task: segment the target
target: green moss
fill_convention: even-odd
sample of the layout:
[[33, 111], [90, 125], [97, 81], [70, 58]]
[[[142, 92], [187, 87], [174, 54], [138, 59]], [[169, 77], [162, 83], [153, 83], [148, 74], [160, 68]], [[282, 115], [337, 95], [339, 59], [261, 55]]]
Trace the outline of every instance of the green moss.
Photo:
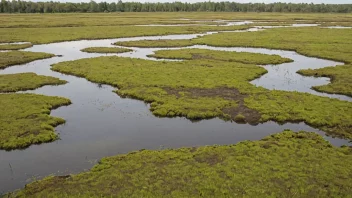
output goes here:
[[85, 77], [94, 82], [106, 83], [123, 88], [134, 87], [138, 86], [143, 87], [191, 87], [212, 88], [221, 86], [238, 87], [248, 85], [247, 81], [250, 81], [260, 76], [267, 71], [263, 68], [255, 65], [232, 62], [227, 62], [207, 60], [193, 60], [181, 62], [163, 62], [146, 60], [120, 57], [99, 57], [95, 58], [82, 59], [74, 61], [63, 62], [53, 65], [52, 69], [60, 72], [72, 74], [79, 76]]
[[58, 135], [54, 133], [54, 126], [64, 123], [64, 119], [49, 116], [50, 110], [61, 106], [70, 104], [69, 100], [64, 98], [30, 94], [0, 94], [0, 149], [4, 149], [8, 150], [28, 147], [32, 144], [36, 144], [53, 141], [57, 139]]
[[95, 53], [121, 53], [133, 51], [133, 50], [125, 48], [106, 47], [89, 47], [91, 48], [86, 48], [81, 50], [82, 52]]
[[[329, 29], [316, 27], [314, 28], [286, 28], [272, 29], [264, 31], [247, 33], [223, 33], [210, 35], [192, 40], [191, 43], [198, 43], [216, 46], [231, 46], [262, 47], [267, 48], [291, 50], [297, 51], [299, 53], [308, 56], [317, 57], [339, 61], [347, 63], [352, 63], [352, 58], [351, 54], [352, 48], [352, 31], [348, 29]], [[345, 66], [342, 66], [317, 70], [300, 71], [299, 73], [306, 75], [312, 75], [316, 73], [319, 76], [323, 76], [332, 77], [333, 83], [325, 86], [312, 87], [316, 90], [331, 93], [338, 93], [347, 95], [351, 94], [352, 90], [350, 78], [351, 70], [349, 65]]]
[[148, 36], [153, 36], [175, 34], [186, 34], [201, 33], [211, 31], [220, 31], [239, 30], [246, 29], [249, 27], [247, 26], [180, 26], [164, 27], [140, 26], [85, 26], [81, 27], [63, 27], [41, 28], [0, 28], [0, 42], [14, 42], [27, 41], [36, 44], [41, 44], [65, 41], [69, 41], [87, 39], [94, 39], [117, 38], [125, 37]]
[[34, 73], [17, 73], [19, 74], [14, 74], [0, 75], [0, 92], [12, 92], [28, 90], [35, 89], [42, 86], [47, 85], [57, 85], [64, 84], [67, 82], [65, 81], [57, 78], [46, 76], [37, 75]]
[[[71, 27], [100, 26], [116, 26], [137, 25], [160, 24], [166, 24], [170, 25], [175, 24], [182, 24], [186, 25], [189, 24], [210, 25], [223, 24], [209, 21], [198, 21], [178, 20], [186, 15], [174, 13], [156, 13], [152, 12], [136, 13], [124, 12], [126, 13], [117, 12], [111, 13], [93, 13], [95, 14], [87, 13], [53, 13], [40, 15], [28, 14], [13, 14], [15, 13], [7, 14], [2, 14], [0, 21], [0, 28], [34, 28]], [[211, 14], [205, 13], [201, 14], [197, 14], [196, 16], [202, 17], [202, 15], [207, 15], [211, 16]], [[193, 14], [187, 13], [188, 16], [192, 16]]]
[[[0, 28], [22, 28], [63, 27], [105, 26], [117, 26], [136, 25], [159, 24], [209, 24], [213, 25], [217, 23], [211, 21], [219, 19], [230, 20], [259, 20], [255, 22], [267, 21], [273, 23], [312, 23], [351, 24], [352, 21], [349, 13], [345, 13], [341, 14], [337, 13], [274, 13], [264, 12], [260, 13], [248, 12], [156, 12], [140, 12], [142, 13], [120, 12], [115, 13], [110, 13], [54, 13], [38, 15], [34, 14], [16, 14], [14, 13], [1, 15], [0, 24]], [[179, 20], [182, 18], [186, 18], [191, 20]], [[303, 21], [295, 21], [297, 20], [305, 20]]]
[[264, 74], [266, 70], [258, 66], [233, 62], [206, 60], [191, 60], [180, 62], [160, 62], [147, 60], [116, 57], [100, 57], [60, 63], [53, 65], [53, 70], [86, 78], [93, 82], [109, 84], [119, 88], [117, 93], [122, 96], [135, 98], [151, 103], [151, 111], [158, 116], [182, 116], [192, 119], [202, 119], [215, 117], [230, 118], [235, 119], [236, 115], [243, 114], [246, 120], [255, 123], [273, 120], [280, 122], [303, 121], [310, 125], [321, 129], [330, 134], [352, 139], [352, 103], [303, 93], [282, 91], [270, 91], [263, 88], [253, 86], [250, 81]]
[[6, 68], [6, 67], [14, 65], [27, 63], [36, 60], [49, 58], [55, 56], [52, 54], [50, 54], [38, 52], [34, 52], [16, 51], [12, 51], [8, 52], [0, 52], [0, 69]]
[[196, 59], [204, 59], [217, 60], [234, 62], [238, 62], [248, 64], [259, 64], [263, 65], [274, 64], [280, 64], [288, 62], [292, 62], [293, 60], [287, 58], [283, 58], [277, 55], [269, 55], [257, 53], [239, 52], [218, 51], [214, 50], [200, 49], [182, 49], [178, 50], [161, 50], [157, 51], [149, 57], [161, 58], [174, 59], [185, 59], [189, 60]]
[[[159, 41], [155, 44], [151, 41], [135, 41], [118, 43], [121, 45], [136, 46], [146, 47], [150, 45], [159, 45], [159, 43], [163, 43], [162, 47], [173, 46], [171, 47], [182, 46], [187, 46], [199, 44], [226, 47], [259, 47], [277, 49], [292, 50], [307, 56], [317, 57], [350, 63], [352, 62], [351, 54], [352, 48], [352, 40], [351, 42], [352, 32], [348, 29], [330, 29], [315, 27], [310, 27], [308, 28], [286, 28], [270, 29], [263, 31], [256, 32], [232, 33], [223, 33], [208, 35], [203, 37], [190, 40], [182, 40], [177, 42], [170, 40]], [[350, 67], [348, 64], [347, 66], [342, 66], [317, 70], [300, 71], [299, 73], [303, 75], [309, 75], [326, 76], [332, 78], [333, 83], [325, 86], [312, 87], [316, 90], [324, 92], [350, 95], [352, 91], [350, 79], [348, 76], [351, 74]], [[172, 55], [168, 52], [169, 55], [164, 55], [169, 57], [181, 55]], [[191, 55], [184, 54], [185, 59]]]
[[245, 123], [246, 121], [245, 120], [245, 116], [241, 114], [239, 114], [235, 116], [234, 121], [235, 121], [239, 123]]
[[322, 77], [327, 77], [331, 78], [331, 83], [327, 85], [317, 86], [316, 86], [312, 88], [318, 91], [336, 94], [343, 94], [348, 96], [352, 96], [352, 80], [351, 76], [352, 72], [352, 65], [342, 65], [344, 66], [329, 67], [318, 69], [314, 69], [302, 70], [298, 71], [299, 74], [307, 76]]
[[306, 93], [279, 91], [274, 90], [251, 95], [251, 96], [244, 99], [246, 106], [256, 110], [261, 113], [262, 116], [261, 121], [265, 121], [272, 120], [280, 122], [292, 121], [297, 122], [303, 121], [310, 125], [324, 130], [331, 135], [340, 136], [352, 139], [352, 133], [351, 129], [352, 123], [352, 102], [342, 101], [336, 99], [332, 99], [313, 95]]
[[181, 39], [173, 40], [165, 39], [162, 39], [158, 40], [148, 40], [130, 41], [126, 41], [113, 43], [116, 45], [128, 47], [136, 47], [149, 48], [168, 47], [182, 47], [191, 46], [193, 45], [192, 40], [188, 39]]
[[346, 62], [352, 62], [350, 54], [352, 50], [352, 42], [350, 38], [352, 37], [352, 31], [348, 29], [332, 29], [313, 27], [304, 28], [300, 27], [301, 28], [279, 28], [256, 32], [230, 33], [222, 33], [204, 36], [205, 37], [197, 38], [192, 40], [193, 43], [205, 44], [213, 46], [244, 47], [260, 47], [276, 49], [293, 50], [301, 54], [314, 57], [318, 57]]
[[352, 169], [350, 165], [352, 158], [352, 150], [348, 147], [340, 148], [334, 147], [317, 134], [305, 132], [295, 133], [291, 131], [285, 131], [278, 134], [272, 135], [258, 141], [245, 141], [235, 145], [221, 146], [206, 146], [195, 148], [168, 149], [159, 151], [144, 150], [127, 154], [104, 158], [88, 172], [62, 177], [52, 176], [29, 184], [23, 189], [6, 196], [11, 197], [111, 197], [240, 197], [349, 197], [352, 186], [351, 177]]
[[10, 44], [0, 45], [0, 50], [16, 50], [28, 48], [34, 46], [30, 43], [27, 43], [23, 44]]

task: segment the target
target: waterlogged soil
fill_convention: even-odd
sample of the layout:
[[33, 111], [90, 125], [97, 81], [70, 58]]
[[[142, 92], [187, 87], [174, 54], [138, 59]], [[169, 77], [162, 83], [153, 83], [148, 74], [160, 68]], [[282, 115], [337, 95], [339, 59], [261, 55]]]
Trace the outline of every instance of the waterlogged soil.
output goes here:
[[[221, 110], [223, 111], [227, 114], [230, 115], [231, 119], [234, 120], [239, 123], [248, 123], [252, 125], [258, 125], [260, 122], [261, 114], [257, 111], [249, 108], [244, 105], [244, 99], [248, 96], [244, 94], [241, 94], [238, 90], [233, 88], [219, 87], [220, 88], [211, 89], [191, 88], [183, 89], [165, 88], [165, 90], [169, 94], [177, 96], [175, 97], [180, 97], [179, 93], [181, 92], [185, 92], [189, 94], [190, 94], [190, 96], [195, 98], [200, 97], [219, 97], [227, 100], [231, 100], [238, 101], [238, 106], [234, 108], [232, 107]], [[238, 115], [240, 112], [245, 118], [242, 120], [236, 120], [236, 115]]]
[[[349, 144], [347, 140], [337, 139], [326, 137], [323, 132], [308, 126], [303, 123], [289, 123], [281, 125], [274, 122], [256, 124], [256, 112], [247, 112], [253, 115], [253, 121], [248, 124], [239, 124], [218, 119], [205, 120], [193, 122], [184, 118], [159, 118], [152, 115], [147, 104], [137, 100], [119, 97], [111, 86], [96, 84], [80, 78], [55, 72], [50, 70], [50, 65], [60, 62], [91, 57], [118, 55], [117, 56], [158, 60], [147, 56], [160, 49], [154, 48], [129, 48], [135, 51], [119, 54], [102, 54], [81, 52], [80, 50], [89, 47], [113, 47], [112, 43], [119, 41], [171, 39], [192, 39], [203, 34], [195, 34], [191, 35], [176, 35], [98, 40], [86, 40], [39, 45], [26, 49], [25, 51], [52, 53], [59, 56], [48, 59], [35, 61], [27, 64], [10, 67], [0, 71], [0, 74], [9, 74], [27, 72], [33, 72], [39, 75], [53, 76], [67, 81], [67, 84], [58, 86], [47, 86], [26, 92], [55, 96], [61, 96], [71, 100], [72, 104], [52, 111], [50, 115], [66, 119], [66, 124], [56, 127], [61, 139], [55, 142], [32, 146], [24, 150], [0, 151], [0, 193], [12, 191], [22, 187], [33, 179], [40, 178], [52, 174], [63, 175], [81, 172], [92, 167], [100, 158], [141, 149], [155, 149], [188, 147], [218, 144], [232, 144], [245, 140], [258, 140], [270, 134], [288, 129], [295, 131], [303, 130], [317, 132], [333, 144], [337, 146]], [[264, 66], [269, 72], [251, 83], [271, 89], [277, 89], [304, 92], [351, 101], [350, 97], [320, 93], [310, 89], [312, 86], [330, 83], [328, 78], [318, 78], [306, 77], [296, 74], [297, 70], [310, 68], [314, 69], [329, 66], [340, 65], [341, 63], [303, 56], [294, 52], [286, 51], [250, 48], [229, 48], [202, 46], [192, 46], [188, 48], [200, 48], [216, 50], [239, 51], [274, 54], [293, 59], [294, 63], [288, 63], [272, 66]], [[189, 91], [195, 95], [201, 95], [214, 94], [195, 89]], [[235, 113], [239, 109], [228, 109], [229, 113]], [[221, 93], [225, 98], [227, 89]], [[246, 96], [238, 95], [238, 100]], [[238, 108], [245, 108], [240, 104]]]

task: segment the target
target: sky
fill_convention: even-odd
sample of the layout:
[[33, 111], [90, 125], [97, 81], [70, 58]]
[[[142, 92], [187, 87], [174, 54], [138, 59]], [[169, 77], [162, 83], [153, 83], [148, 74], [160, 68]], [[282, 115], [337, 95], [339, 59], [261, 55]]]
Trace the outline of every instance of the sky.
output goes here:
[[[276, 2], [297, 3], [310, 3], [319, 4], [323, 3], [328, 4], [352, 4], [352, 0], [280, 0], [234, 0], [235, 1], [233, 2], [244, 3], [272, 3]], [[209, 1], [207, 0], [140, 0], [142, 1], [136, 0], [121, 0], [124, 2], [128, 2], [132, 1], [139, 2], [172, 2], [177, 1], [193, 3], [196, 2], [200, 2]], [[52, 1], [71, 2], [88, 2], [91, 0], [54, 0]], [[110, 2], [116, 2], [119, 0], [94, 0], [97, 2], [103, 1]], [[233, 0], [210, 0], [215, 2], [220, 1], [233, 1]], [[48, 0], [31, 0], [34, 1], [50, 1]]]

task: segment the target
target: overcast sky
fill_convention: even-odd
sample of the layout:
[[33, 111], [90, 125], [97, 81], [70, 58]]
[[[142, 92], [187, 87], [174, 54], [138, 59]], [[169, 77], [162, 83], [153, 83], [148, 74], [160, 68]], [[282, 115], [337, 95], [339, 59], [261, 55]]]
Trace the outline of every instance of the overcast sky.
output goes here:
[[[328, 4], [352, 4], [352, 0], [282, 0], [284, 1], [276, 0], [234, 0], [234, 2], [245, 3], [250, 3], [248, 2], [255, 3], [270, 3], [279, 2], [306, 3], [310, 3], [319, 4], [323, 3]], [[192, 2], [190, 3], [197, 2], [203, 2], [208, 0], [140, 0], [142, 1], [134, 0], [121, 0], [124, 2], [132, 1], [139, 2], [172, 2], [176, 1], [187, 2]], [[91, 0], [54, 0], [52, 1], [71, 2], [88, 2]], [[97, 2], [103, 1], [110, 2], [116, 2], [119, 0], [94, 0]], [[34, 1], [50, 1], [48, 0], [31, 0]], [[233, 1], [231, 0], [222, 0], [225, 1]], [[223, 1], [221, 0], [213, 0], [216, 1]]]

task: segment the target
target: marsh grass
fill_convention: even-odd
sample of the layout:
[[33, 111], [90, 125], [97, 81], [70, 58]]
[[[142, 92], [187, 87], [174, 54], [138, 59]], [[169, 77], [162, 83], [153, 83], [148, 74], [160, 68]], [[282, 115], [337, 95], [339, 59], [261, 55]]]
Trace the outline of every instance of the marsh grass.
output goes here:
[[[330, 29], [315, 27], [310, 27], [306, 28], [287, 28], [269, 29], [265, 31], [253, 32], [222, 33], [209, 35], [199, 38], [187, 40], [181, 40], [177, 41], [169, 40], [162, 40], [156, 42], [152, 41], [139, 41], [121, 42], [117, 45], [128, 46], [146, 47], [150, 46], [155, 47], [179, 47], [197, 45], [197, 44], [224, 47], [252, 47], [276, 49], [290, 50], [295, 51], [306, 56], [315, 57], [338, 61], [346, 63], [348, 65], [316, 70], [299, 71], [300, 74], [305, 75], [314, 76], [312, 75], [330, 77], [332, 80], [332, 84], [323, 86], [313, 87], [317, 91], [342, 94], [350, 96], [352, 91], [349, 75], [351, 75], [351, 66], [352, 60], [351, 56], [352, 46], [352, 31], [349, 29]], [[165, 57], [173, 58], [172, 51], [168, 52], [161, 51]], [[186, 59], [190, 56], [185, 54]]]
[[147, 150], [138, 151], [127, 154], [104, 158], [89, 171], [75, 175], [61, 176], [51, 176], [29, 184], [24, 189], [5, 195], [9, 197], [109, 197], [238, 197], [349, 197], [352, 186], [350, 181], [352, 169], [350, 165], [352, 158], [352, 149], [348, 147], [336, 148], [326, 141], [319, 135], [314, 133], [285, 131], [280, 133], [266, 137], [258, 141], [246, 141], [233, 145], [218, 145], [193, 148], [168, 149], [155, 151]]
[[[0, 21], [0, 28], [35, 28], [70, 27], [99, 26], [116, 26], [137, 25], [160, 24], [212, 24], [210, 25], [218, 24], [211, 21], [220, 19], [229, 20], [252, 20], [276, 22], [284, 23], [283, 22], [301, 23], [295, 20], [305, 20], [305, 23], [338, 22], [343, 22], [348, 23], [352, 22], [351, 15], [347, 13], [343, 14], [321, 13], [274, 13], [228, 12], [174, 12], [170, 13], [164, 12], [133, 13], [127, 12], [119, 12], [115, 13], [63, 13], [37, 14], [1, 14]], [[183, 18], [191, 19], [189, 20], [179, 20]]]
[[50, 110], [51, 110], [61, 106], [70, 104], [70, 100], [64, 98], [30, 94], [0, 94], [0, 149], [8, 150], [25, 148], [33, 144], [38, 144], [55, 140], [59, 137], [54, 131], [54, 127], [65, 122], [63, 119], [49, 116]]
[[310, 125], [324, 130], [329, 134], [352, 139], [352, 103], [298, 92], [272, 91], [252, 85], [248, 82], [268, 72], [264, 68], [254, 65], [234, 62], [218, 61], [204, 59], [190, 60], [179, 62], [164, 62], [118, 57], [99, 57], [59, 63], [53, 65], [52, 69], [59, 72], [80, 76], [97, 83], [109, 84], [119, 88], [116, 92], [121, 96], [135, 98], [151, 103], [150, 109], [154, 115], [171, 117], [176, 116], [182, 116], [191, 119], [204, 119], [218, 117], [226, 119], [235, 119], [236, 115], [241, 114], [252, 123], [264, 122], [270, 120], [281, 122], [305, 122]]
[[172, 26], [168, 27], [138, 26], [84, 26], [80, 27], [73, 27], [31, 28], [0, 28], [0, 42], [17, 42], [26, 41], [35, 44], [43, 44], [56, 42], [89, 39], [87, 40], [97, 39], [118, 38], [125, 37], [148, 36], [152, 36], [176, 34], [190, 34], [201, 33], [211, 31], [220, 31], [243, 30], [248, 28], [248, 26]]
[[344, 66], [329, 67], [318, 69], [299, 70], [298, 73], [302, 75], [308, 76], [321, 77], [327, 77], [331, 79], [331, 83], [327, 85], [318, 86], [314, 86], [313, 89], [317, 91], [330, 93], [335, 94], [343, 94], [352, 97], [352, 80], [351, 76], [352, 72], [352, 65], [342, 65]]
[[[180, 14], [157, 13], [153, 13], [138, 13], [134, 14], [130, 13], [110, 13], [106, 14], [102, 13], [96, 13], [92, 14], [84, 13], [54, 13], [38, 15], [34, 14], [1, 14], [0, 23], [0, 28], [42, 28], [65, 27], [74, 27], [97, 26], [115, 26], [138, 25], [161, 24], [183, 24], [216, 25], [220, 23], [210, 21], [180, 20], [178, 19], [182, 18]], [[179, 16], [179, 18], [175, 18], [175, 17]]]
[[269, 55], [257, 53], [239, 52], [220, 51], [204, 49], [181, 49], [177, 50], [161, 50], [154, 52], [156, 53], [148, 56], [156, 58], [177, 59], [185, 59], [189, 60], [202, 59], [216, 60], [234, 62], [238, 62], [246, 64], [256, 64], [260, 65], [279, 64], [290, 62], [294, 62], [292, 59], [280, 57], [279, 55]]
[[205, 44], [213, 46], [236, 47], [260, 47], [274, 49], [292, 50], [307, 56], [334, 60], [348, 63], [352, 61], [350, 54], [352, 47], [351, 43], [352, 31], [348, 29], [331, 29], [316, 27], [301, 27], [299, 28], [281, 28], [269, 29], [265, 31], [236, 33], [222, 33], [204, 36], [204, 37], [193, 39], [192, 42]]
[[245, 105], [249, 108], [257, 110], [261, 115], [261, 123], [270, 120], [276, 121], [280, 123], [284, 123], [288, 121], [295, 122], [304, 122], [309, 125], [323, 130], [328, 134], [334, 136], [352, 139], [352, 133], [351, 129], [352, 123], [352, 103], [350, 102], [324, 97], [317, 96], [306, 93], [293, 92], [272, 90], [255, 94], [252, 94], [248, 97], [244, 99]]
[[40, 52], [35, 52], [17, 51], [12, 51], [8, 52], [0, 52], [0, 69], [1, 69], [14, 65], [27, 63], [36, 60], [50, 58], [54, 56], [53, 54], [44, 53]]
[[17, 74], [12, 74], [0, 75], [0, 92], [12, 92], [30, 90], [46, 85], [59, 85], [64, 84], [67, 82], [54, 77], [38, 75], [34, 73], [19, 73]]
[[120, 53], [129, 52], [133, 51], [133, 50], [125, 48], [109, 47], [88, 47], [90, 48], [85, 48], [81, 50], [82, 52], [93, 53]]
[[150, 48], [169, 47], [185, 47], [194, 45], [191, 39], [177, 39], [173, 40], [165, 39], [161, 39], [159, 40], [149, 40], [131, 41], [126, 41], [118, 42], [114, 43], [115, 45], [129, 47], [135, 47]]
[[30, 43], [27, 43], [23, 44], [8, 44], [0, 45], [0, 50], [16, 50], [28, 48], [34, 46]]
[[272, 29], [260, 32], [244, 33], [223, 33], [205, 36], [204, 37], [191, 40], [192, 43], [198, 43], [216, 46], [226, 46], [233, 47], [237, 46], [256, 47], [260, 47], [278, 49], [292, 50], [307, 56], [316, 57], [338, 61], [347, 63], [346, 66], [329, 67], [316, 70], [302, 70], [298, 72], [303, 75], [331, 77], [332, 81], [332, 84], [314, 87], [312, 88], [318, 91], [330, 93], [336, 93], [351, 96], [352, 90], [351, 76], [352, 72], [350, 63], [352, 63], [352, 39], [352, 29], [328, 29], [315, 27], [311, 28], [288, 28]]

